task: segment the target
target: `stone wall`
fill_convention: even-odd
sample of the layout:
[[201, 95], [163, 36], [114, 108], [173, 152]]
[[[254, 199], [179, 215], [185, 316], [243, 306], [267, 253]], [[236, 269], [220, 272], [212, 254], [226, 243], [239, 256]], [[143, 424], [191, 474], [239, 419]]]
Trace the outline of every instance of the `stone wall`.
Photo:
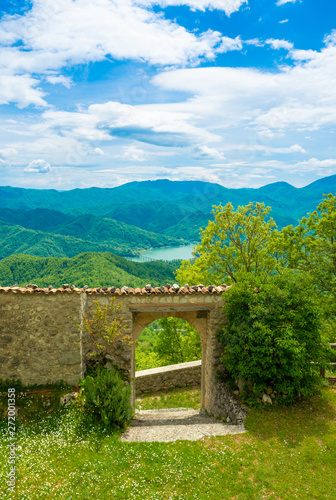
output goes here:
[[[62, 380], [75, 386], [83, 375], [93, 346], [83, 330], [75, 325], [81, 323], [83, 313], [90, 317], [96, 300], [101, 305], [108, 303], [111, 299], [115, 300], [116, 305], [121, 304], [120, 316], [126, 326], [125, 333], [130, 335], [132, 343], [120, 349], [110, 350], [108, 363], [119, 368], [132, 386], [132, 405], [135, 401], [134, 381], [135, 377], [135, 344], [143, 329], [153, 321], [162, 317], [178, 317], [187, 321], [198, 331], [202, 343], [201, 390], [202, 409], [206, 409], [211, 414], [218, 416], [228, 415], [228, 398], [223, 396], [217, 381], [220, 359], [223, 350], [216, 337], [218, 326], [223, 323], [223, 293], [228, 288], [224, 285], [220, 287], [198, 285], [193, 287], [176, 285], [154, 288], [149, 285], [142, 289], [117, 288], [79, 289], [65, 285], [59, 289], [41, 289], [34, 285], [25, 288], [12, 287], [4, 288], [0, 287], [0, 379], [20, 379], [25, 385], [55, 383]], [[232, 412], [232, 421], [236, 420]]]
[[81, 344], [80, 332], [70, 317], [80, 323], [81, 299], [80, 294], [59, 294], [55, 295], [10, 293], [0, 294], [0, 379], [19, 379], [26, 385], [55, 383], [63, 380], [69, 384], [76, 385], [82, 375]]
[[184, 387], [201, 385], [201, 360], [197, 361], [194, 361], [145, 370], [135, 372], [135, 389], [137, 395], [147, 392], [163, 390], [178, 387]]

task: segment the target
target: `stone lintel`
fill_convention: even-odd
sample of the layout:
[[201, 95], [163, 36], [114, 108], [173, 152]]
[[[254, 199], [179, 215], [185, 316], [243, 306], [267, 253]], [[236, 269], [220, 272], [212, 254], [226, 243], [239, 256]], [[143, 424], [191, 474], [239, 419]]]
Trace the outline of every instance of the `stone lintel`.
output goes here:
[[184, 311], [182, 312], [199, 311], [208, 311], [213, 310], [215, 306], [206, 304], [190, 305], [191, 304], [181, 305], [177, 305], [173, 304], [169, 305], [165, 304], [161, 304], [153, 305], [144, 304], [140, 305], [129, 306], [129, 310], [132, 312], [179, 312]]

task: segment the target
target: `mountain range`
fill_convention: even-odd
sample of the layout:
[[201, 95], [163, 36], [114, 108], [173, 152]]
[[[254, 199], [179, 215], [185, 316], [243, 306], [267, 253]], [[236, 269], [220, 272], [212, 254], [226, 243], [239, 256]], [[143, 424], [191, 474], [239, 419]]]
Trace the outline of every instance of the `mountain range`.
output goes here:
[[0, 187], [0, 233], [1, 237], [0, 258], [19, 253], [41, 256], [72, 257], [83, 252], [110, 252], [120, 255], [133, 255], [144, 249], [176, 245], [199, 240], [199, 229], [206, 226], [212, 217], [211, 211], [213, 206], [230, 202], [236, 207], [251, 202], [263, 202], [272, 208], [272, 216], [280, 228], [291, 224], [296, 225], [299, 219], [315, 209], [325, 194], [336, 192], [336, 174], [316, 181], [302, 188], [296, 188], [285, 182], [269, 184], [257, 189], [248, 188], [236, 189], [229, 189], [217, 184], [198, 181], [171, 181], [164, 179], [154, 181], [132, 182], [113, 188], [93, 188], [64, 191], [7, 187]]

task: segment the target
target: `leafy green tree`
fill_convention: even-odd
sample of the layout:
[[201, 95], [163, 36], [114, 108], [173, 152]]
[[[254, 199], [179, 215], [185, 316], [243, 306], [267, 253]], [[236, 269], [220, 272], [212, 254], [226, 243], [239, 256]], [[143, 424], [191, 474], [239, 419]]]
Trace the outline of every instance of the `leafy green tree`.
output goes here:
[[321, 335], [321, 311], [315, 300], [316, 288], [307, 276], [287, 271], [282, 275], [276, 275], [261, 279], [250, 274], [243, 280], [232, 287], [225, 295], [224, 311], [228, 320], [218, 333], [218, 338], [225, 348], [222, 360], [229, 379], [233, 381], [240, 379], [245, 380], [251, 394], [260, 398], [268, 388], [276, 392], [278, 402], [291, 402], [300, 394], [305, 395], [311, 394], [319, 381], [319, 368], [327, 366], [329, 352]]
[[160, 328], [155, 345], [155, 350], [163, 365], [174, 364], [201, 359], [202, 355], [202, 348], [199, 333], [188, 323], [178, 318], [170, 317], [162, 318], [158, 321]]
[[328, 193], [324, 198], [315, 211], [309, 214], [301, 220], [297, 227], [289, 226], [283, 229], [280, 233], [280, 245], [286, 259], [289, 267], [310, 274], [319, 289], [315, 292], [320, 294], [320, 303], [325, 315], [327, 329], [330, 333], [330, 340], [336, 339], [336, 197]]
[[144, 370], [161, 366], [163, 364], [155, 351], [155, 346], [157, 338], [159, 326], [157, 320], [147, 326], [143, 331], [140, 336], [138, 340], [136, 345], [135, 354], [136, 370]]
[[308, 272], [316, 281], [321, 291], [333, 295], [336, 299], [336, 196], [330, 195], [324, 195], [324, 200], [318, 205], [317, 209], [302, 219], [297, 227], [289, 226], [285, 228], [281, 231], [282, 241], [282, 245], [287, 255], [289, 267]]
[[136, 349], [136, 355], [135, 353], [136, 363], [136, 371], [143, 370], [145, 370], [162, 366], [164, 366], [164, 364], [159, 358], [156, 352], [153, 351], [139, 350]]
[[277, 236], [276, 225], [273, 219], [269, 215], [271, 208], [266, 206], [262, 203], [255, 203], [251, 202], [245, 206], [240, 206], [235, 210], [230, 202], [224, 207], [220, 205], [212, 209], [214, 220], [210, 221], [207, 227], [201, 231], [201, 243], [197, 245], [194, 254], [196, 258], [194, 262], [184, 261], [177, 273], [177, 279], [182, 283], [188, 282], [192, 283], [203, 282], [207, 284], [221, 284], [225, 281], [237, 282], [241, 273], [250, 273], [257, 276], [263, 274], [272, 274], [278, 265], [275, 241]]

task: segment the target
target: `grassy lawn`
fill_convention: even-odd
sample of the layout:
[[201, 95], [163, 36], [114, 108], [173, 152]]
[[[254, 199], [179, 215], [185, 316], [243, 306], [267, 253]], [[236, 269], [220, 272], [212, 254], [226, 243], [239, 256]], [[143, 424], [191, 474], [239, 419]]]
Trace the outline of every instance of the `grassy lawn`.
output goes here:
[[[76, 412], [58, 411], [30, 424], [22, 424], [18, 432], [17, 449], [17, 494], [14, 498], [6, 493], [8, 443], [4, 433], [0, 442], [0, 498], [37, 499], [126, 499], [152, 500], [188, 499], [207, 500], [310, 499], [336, 499], [336, 386], [323, 389], [321, 394], [285, 408], [251, 408], [246, 421], [247, 434], [209, 438], [197, 442], [153, 443], [120, 443], [117, 436], [100, 435], [93, 431], [83, 434], [76, 426]], [[197, 404], [197, 388], [189, 397], [182, 390], [156, 396], [158, 405], [192, 406]], [[152, 395], [143, 399], [143, 409], [151, 407], [156, 398]]]
[[141, 410], [163, 409], [168, 408], [188, 408], [199, 409], [201, 406], [201, 394], [200, 385], [195, 387], [183, 388], [177, 388], [159, 392], [161, 393], [148, 393], [136, 399], [136, 409]]

